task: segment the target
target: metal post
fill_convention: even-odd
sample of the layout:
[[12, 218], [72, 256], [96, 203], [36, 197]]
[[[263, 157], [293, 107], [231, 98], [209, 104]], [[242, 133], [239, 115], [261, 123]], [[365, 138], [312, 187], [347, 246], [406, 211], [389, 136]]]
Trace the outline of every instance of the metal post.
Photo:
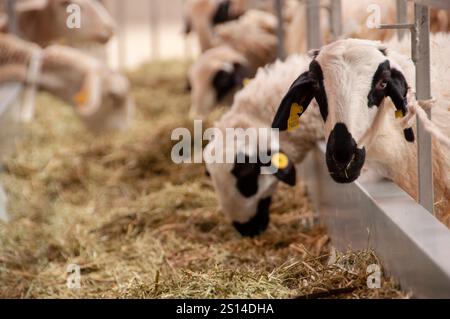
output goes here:
[[15, 6], [16, 0], [7, 0], [6, 3], [6, 10], [8, 17], [8, 28], [9, 32], [17, 35], [18, 33], [17, 21], [15, 11]]
[[315, 0], [306, 0], [306, 11], [307, 15], [306, 17], [307, 21], [308, 49], [316, 49], [321, 47], [322, 43], [321, 39], [320, 24], [320, 5], [319, 1]]
[[[415, 48], [416, 56], [416, 96], [417, 100], [427, 100], [431, 99], [430, 74], [430, 49], [429, 26], [429, 8], [425, 6], [415, 4], [415, 22], [417, 35], [413, 39], [412, 47]], [[419, 203], [430, 212], [433, 213], [434, 202], [433, 181], [432, 156], [432, 141], [431, 136], [424, 128], [422, 123], [419, 120], [417, 126], [418, 160], [419, 199]], [[431, 119], [431, 112], [429, 109], [427, 113]]]
[[415, 0], [415, 3], [421, 5], [426, 5], [430, 7], [434, 7], [439, 8], [446, 10], [450, 10], [450, 1], [448, 0]]
[[331, 0], [330, 6], [329, 11], [330, 9], [330, 27], [331, 35], [333, 40], [337, 40], [342, 34], [343, 33], [342, 29], [342, 7], [341, 0]]
[[[407, 0], [396, 0], [396, 7], [397, 23], [402, 24], [406, 24], [407, 22]], [[404, 37], [406, 33], [406, 29], [398, 29], [397, 31], [397, 35], [400, 40]]]
[[280, 60], [283, 60], [285, 56], [284, 47], [284, 38], [283, 17], [283, 11], [282, 0], [275, 0], [275, 9], [278, 21], [277, 35], [278, 39], [277, 55]]

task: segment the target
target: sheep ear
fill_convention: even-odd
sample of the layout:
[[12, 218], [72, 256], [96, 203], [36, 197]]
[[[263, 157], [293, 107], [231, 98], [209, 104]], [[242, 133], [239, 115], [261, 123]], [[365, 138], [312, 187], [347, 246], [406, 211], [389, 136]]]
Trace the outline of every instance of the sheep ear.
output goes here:
[[272, 166], [276, 168], [277, 172], [273, 175], [278, 179], [288, 185], [292, 186], [296, 186], [296, 171], [295, 166], [291, 160], [284, 153], [280, 152], [272, 155], [271, 162]]
[[[406, 80], [402, 73], [392, 67], [391, 72], [391, 79], [388, 83], [387, 88], [387, 94], [393, 102], [396, 108], [396, 117], [404, 117], [408, 111], [407, 108], [408, 101], [407, 100], [408, 85]], [[415, 138], [414, 133], [411, 127], [404, 129], [404, 135], [405, 139], [409, 142], [414, 142]]]
[[278, 129], [281, 131], [292, 130], [298, 127], [299, 123], [299, 118], [307, 108], [314, 96], [314, 88], [316, 81], [311, 75], [309, 71], [306, 71], [297, 78], [288, 91], [281, 102], [272, 124], [272, 128]]

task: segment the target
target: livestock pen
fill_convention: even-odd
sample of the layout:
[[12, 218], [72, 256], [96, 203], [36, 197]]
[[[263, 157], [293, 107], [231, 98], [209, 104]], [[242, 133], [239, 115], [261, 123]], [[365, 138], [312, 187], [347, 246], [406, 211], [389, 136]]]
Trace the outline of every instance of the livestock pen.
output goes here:
[[[31, 123], [13, 122], [6, 111], [19, 108], [24, 94], [21, 84], [1, 84], [0, 116], [1, 181], [8, 199], [4, 201], [0, 192], [0, 297], [43, 298], [375, 298], [450, 297], [450, 231], [432, 213], [431, 137], [423, 130], [419, 132], [420, 204], [393, 183], [385, 180], [364, 177], [359, 181], [344, 186], [333, 183], [324, 162], [325, 145], [320, 141], [299, 167], [299, 183], [293, 189], [283, 185], [273, 198], [270, 224], [266, 232], [252, 238], [241, 237], [221, 211], [212, 181], [206, 174], [204, 164], [176, 164], [170, 156], [177, 141], [170, 138], [176, 128], [186, 128], [195, 137], [194, 122], [189, 119], [190, 93], [186, 88], [189, 68], [201, 52], [192, 36], [183, 35], [183, 1], [104, 0], [103, 3], [117, 23], [117, 32], [106, 48], [108, 65], [124, 72], [129, 80], [135, 105], [133, 122], [127, 131], [96, 135], [86, 129], [67, 104], [47, 93], [38, 93], [36, 100], [36, 115]], [[424, 82], [417, 81], [419, 100], [431, 99], [428, 54], [428, 5], [449, 9], [447, 2], [419, 0], [415, 5], [416, 21], [407, 25], [400, 9], [398, 13], [399, 24], [412, 30], [417, 70]], [[321, 47], [319, 1], [304, 1], [308, 14], [306, 24], [308, 48], [313, 49]], [[326, 2], [332, 39], [338, 39], [344, 31], [341, 22], [341, 0]], [[278, 20], [278, 56], [283, 59], [285, 37], [282, 31], [282, 1], [272, 1]], [[222, 104], [203, 123], [203, 130], [211, 127], [228, 109]], [[387, 0], [404, 9], [405, 1]]]

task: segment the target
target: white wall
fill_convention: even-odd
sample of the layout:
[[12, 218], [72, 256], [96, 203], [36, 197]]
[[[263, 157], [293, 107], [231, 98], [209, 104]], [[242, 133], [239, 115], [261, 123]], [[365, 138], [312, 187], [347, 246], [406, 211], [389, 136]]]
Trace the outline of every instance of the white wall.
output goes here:
[[108, 45], [108, 55], [109, 63], [114, 67], [134, 68], [143, 62], [152, 59], [189, 58], [198, 53], [196, 41], [190, 37], [188, 40], [183, 33], [184, 28], [183, 9], [183, 0], [103, 0], [108, 10], [116, 20], [118, 24], [117, 34]]

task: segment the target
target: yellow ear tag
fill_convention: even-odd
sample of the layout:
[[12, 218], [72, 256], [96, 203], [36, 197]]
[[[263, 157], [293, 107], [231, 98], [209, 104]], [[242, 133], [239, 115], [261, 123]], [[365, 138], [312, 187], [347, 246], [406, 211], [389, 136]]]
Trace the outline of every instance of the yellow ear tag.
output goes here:
[[285, 154], [281, 153], [275, 153], [272, 157], [271, 161], [273, 166], [280, 170], [284, 169], [289, 165], [289, 161], [287, 156]]
[[395, 113], [395, 118], [400, 118], [404, 117], [403, 111], [401, 110], [396, 110]]
[[88, 98], [88, 93], [86, 89], [82, 88], [79, 92], [74, 95], [73, 99], [76, 105], [79, 106], [84, 105], [86, 102]]
[[245, 78], [243, 81], [243, 85], [244, 87], [248, 85], [250, 83], [250, 79], [249, 78]]
[[292, 131], [299, 127], [300, 123], [299, 117], [303, 112], [303, 107], [296, 103], [294, 103], [291, 105], [290, 114], [287, 125], [288, 127], [288, 131]]

